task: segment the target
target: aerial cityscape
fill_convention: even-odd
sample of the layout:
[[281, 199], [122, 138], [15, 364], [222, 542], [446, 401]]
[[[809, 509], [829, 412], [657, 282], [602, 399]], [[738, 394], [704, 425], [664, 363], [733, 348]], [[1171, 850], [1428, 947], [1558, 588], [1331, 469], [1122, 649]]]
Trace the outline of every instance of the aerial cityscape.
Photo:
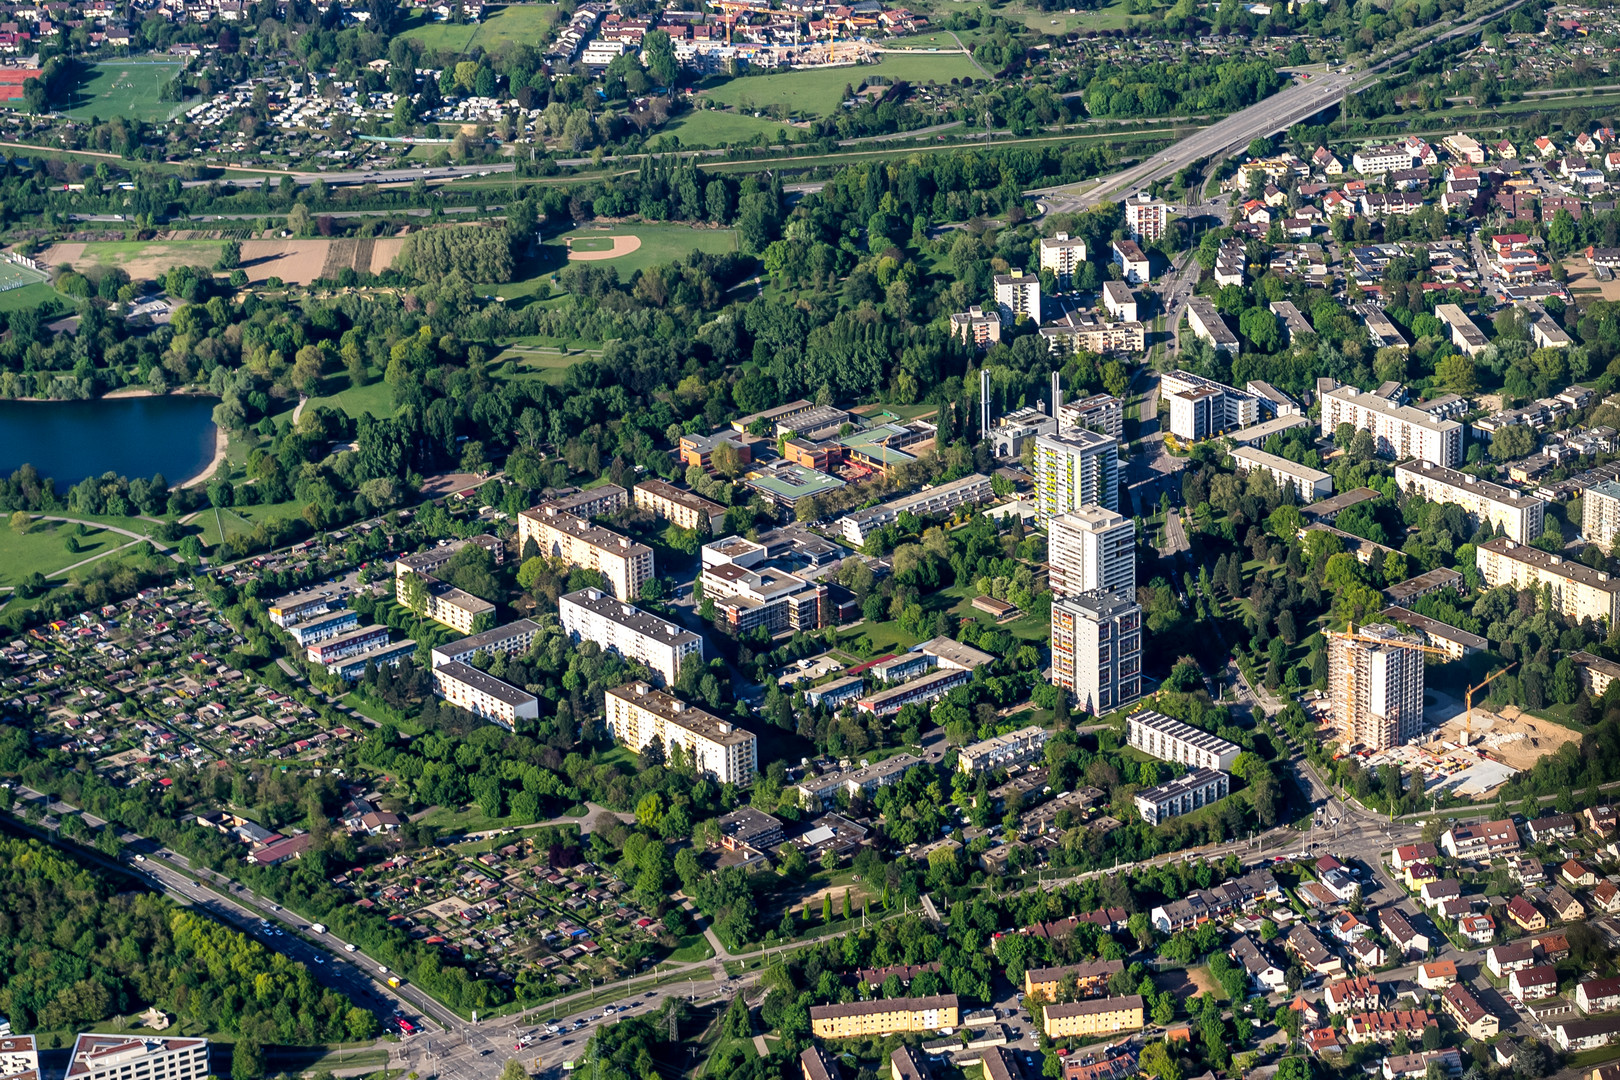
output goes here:
[[0, 1080], [1559, 1080], [1620, 1080], [1620, 5], [1526, 0], [559, 0], [53, 0], [0, 10]]

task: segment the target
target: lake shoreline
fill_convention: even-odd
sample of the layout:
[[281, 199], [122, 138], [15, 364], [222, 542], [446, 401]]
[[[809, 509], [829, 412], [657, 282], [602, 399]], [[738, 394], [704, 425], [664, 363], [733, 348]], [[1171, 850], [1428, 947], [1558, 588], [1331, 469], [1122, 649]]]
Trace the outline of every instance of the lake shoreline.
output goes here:
[[224, 428], [215, 423], [215, 449], [213, 458], [201, 472], [179, 485], [180, 488], [189, 488], [203, 484], [210, 480], [225, 462], [228, 448], [228, 436]]
[[12, 398], [0, 401], [0, 473], [29, 464], [64, 490], [86, 477], [115, 473], [131, 479], [162, 473], [171, 488], [196, 487], [228, 470], [229, 434], [213, 421], [213, 396], [198, 394], [155, 394], [143, 387], [129, 392], [82, 400]]

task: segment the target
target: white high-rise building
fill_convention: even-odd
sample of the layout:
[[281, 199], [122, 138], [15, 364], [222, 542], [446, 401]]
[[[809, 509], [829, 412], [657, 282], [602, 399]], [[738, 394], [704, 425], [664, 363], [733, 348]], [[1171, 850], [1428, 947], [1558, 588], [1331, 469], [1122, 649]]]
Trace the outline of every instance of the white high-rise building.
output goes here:
[[[1589, 541], [1609, 550], [1620, 533], [1620, 485], [1612, 481], [1606, 481], [1589, 487], [1584, 494], [1583, 507], [1582, 535]], [[1509, 537], [1526, 543], [1536, 537]]]
[[604, 702], [606, 721], [609, 731], [629, 748], [638, 753], [655, 738], [659, 739], [667, 755], [677, 746], [683, 749], [692, 767], [722, 783], [749, 786], [757, 772], [757, 748], [755, 734], [639, 681], [606, 691]]
[[1110, 510], [1118, 510], [1119, 465], [1117, 441], [1112, 437], [1081, 429], [1074, 429], [1037, 437], [1035, 460], [1036, 507], [1038, 520], [1044, 523], [1056, 516], [1077, 510], [1084, 506], [1100, 506]]
[[1089, 593], [1054, 600], [1051, 611], [1052, 682], [1074, 694], [1081, 710], [1096, 715], [1103, 715], [1139, 698], [1141, 685], [1141, 606], [1132, 598], [1116, 590], [1096, 590]]
[[559, 617], [563, 629], [573, 641], [591, 640], [603, 649], [645, 664], [668, 684], [676, 682], [682, 664], [690, 657], [703, 658], [702, 639], [697, 634], [616, 599], [599, 589], [587, 588], [559, 597]]
[[1357, 636], [1383, 639], [1377, 642], [1334, 636], [1329, 638], [1329, 694], [1345, 748], [1357, 746], [1376, 751], [1404, 744], [1419, 736], [1423, 727], [1424, 668], [1425, 656], [1421, 649], [1401, 646], [1423, 645], [1422, 641], [1384, 623], [1360, 628]]
[[1456, 421], [1439, 419], [1416, 407], [1400, 404], [1371, 392], [1362, 392], [1353, 386], [1339, 385], [1329, 380], [1319, 380], [1320, 422], [1323, 438], [1332, 438], [1339, 423], [1349, 423], [1353, 429], [1367, 431], [1373, 436], [1377, 454], [1397, 460], [1415, 458], [1447, 468], [1455, 468], [1463, 459], [1463, 427]]
[[1083, 239], [1061, 232], [1050, 238], [1043, 238], [1039, 243], [1040, 269], [1053, 271], [1060, 291], [1074, 288], [1073, 275], [1087, 259], [1087, 248]]
[[1129, 518], [1100, 506], [1084, 506], [1077, 510], [1054, 517], [1048, 522], [1048, 559], [1052, 590], [1059, 596], [1073, 595], [1099, 589], [1117, 590], [1133, 600], [1135, 595], [1134, 568], [1135, 525]]
[[1154, 198], [1146, 192], [1140, 192], [1127, 198], [1124, 204], [1124, 224], [1134, 240], [1152, 242], [1162, 237], [1167, 226], [1169, 209], [1167, 204]]
[[65, 1080], [205, 1080], [208, 1074], [209, 1045], [206, 1039], [96, 1033], [82, 1033], [77, 1036], [65, 1074]]
[[1039, 276], [1015, 270], [1006, 275], [997, 275], [993, 278], [997, 308], [1003, 325], [1013, 325], [1020, 315], [1038, 323], [1041, 318], [1041, 302]]

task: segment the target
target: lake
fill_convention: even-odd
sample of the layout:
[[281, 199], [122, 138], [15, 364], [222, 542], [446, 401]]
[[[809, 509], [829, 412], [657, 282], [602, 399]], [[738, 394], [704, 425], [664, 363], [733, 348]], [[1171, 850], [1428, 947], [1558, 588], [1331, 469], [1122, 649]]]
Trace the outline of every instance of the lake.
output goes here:
[[174, 487], [204, 470], [213, 459], [217, 432], [211, 413], [218, 399], [196, 396], [106, 398], [86, 401], [0, 401], [0, 474], [6, 475], [28, 462], [44, 476], [54, 477], [59, 493], [87, 477], [111, 471], [133, 479], [161, 474]]

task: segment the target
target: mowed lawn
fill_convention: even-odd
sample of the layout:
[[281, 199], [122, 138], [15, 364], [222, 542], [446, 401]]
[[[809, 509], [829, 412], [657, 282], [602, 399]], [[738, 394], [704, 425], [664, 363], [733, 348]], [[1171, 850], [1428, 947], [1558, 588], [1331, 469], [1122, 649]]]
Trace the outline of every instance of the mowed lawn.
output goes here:
[[675, 135], [683, 147], [718, 147], [726, 144], [751, 142], [761, 134], [772, 144], [802, 141], [808, 135], [804, 130], [771, 118], [716, 110], [695, 110], [666, 125], [657, 135]]
[[395, 411], [391, 389], [376, 372], [371, 372], [369, 382], [359, 387], [349, 387], [346, 375], [327, 378], [325, 388], [329, 393], [309, 399], [305, 409], [321, 406], [338, 410], [355, 419], [369, 412], [375, 418], [391, 417]]
[[[497, 369], [495, 377], [504, 381], [535, 381], [551, 385], [560, 385], [565, 381], [567, 370], [573, 365], [589, 359], [589, 355], [577, 352], [567, 355], [556, 353], [541, 353], [509, 348], [496, 356], [493, 364]], [[502, 375], [497, 368], [509, 361], [517, 368], [511, 376]]]
[[[31, 574], [37, 572], [49, 577], [66, 567], [99, 556], [113, 557], [109, 553], [132, 541], [130, 537], [94, 526], [87, 529], [87, 534], [78, 538], [78, 553], [68, 552], [66, 543], [74, 528], [71, 524], [36, 520], [26, 533], [19, 533], [7, 525], [0, 528], [0, 586], [16, 586]], [[154, 528], [151, 522], [138, 522], [133, 527], [121, 518], [122, 526], [138, 532], [145, 528]]]
[[966, 55], [945, 53], [921, 53], [914, 55], [886, 54], [880, 64], [824, 68], [734, 79], [703, 93], [718, 103], [748, 111], [780, 104], [796, 114], [827, 115], [837, 110], [843, 100], [846, 87], [854, 88], [870, 75], [902, 80], [913, 84], [944, 83], [953, 78], [984, 78], [984, 74]]
[[1024, 3], [1012, 3], [1002, 13], [1006, 17], [1020, 20], [1029, 28], [1040, 33], [1059, 36], [1074, 32], [1121, 30], [1148, 20], [1149, 16], [1134, 16], [1127, 13], [1124, 0], [1109, 0], [1095, 9], [1070, 11], [1066, 9], [1043, 11]]
[[626, 280], [636, 271], [668, 263], [687, 256], [694, 250], [712, 254], [732, 252], [738, 249], [737, 233], [730, 229], [696, 229], [682, 225], [636, 225], [632, 226], [616, 226], [605, 229], [581, 228], [564, 234], [543, 245], [549, 258], [540, 261], [543, 266], [559, 267], [566, 262], [566, 248], [562, 241], [564, 237], [573, 239], [577, 250], [586, 250], [579, 246], [581, 240], [633, 235], [641, 238], [641, 246], [633, 252], [596, 263], [600, 266], [611, 266], [617, 270], [620, 280]]
[[263, 522], [299, 517], [305, 504], [293, 500], [281, 503], [203, 510], [192, 523], [201, 529], [200, 540], [210, 548], [220, 544], [222, 527], [225, 539], [240, 534], [250, 534]]
[[70, 106], [63, 111], [69, 116], [82, 119], [94, 116], [106, 121], [116, 117], [146, 121], [165, 121], [188, 107], [185, 103], [160, 100], [162, 87], [180, 73], [183, 66], [177, 63], [133, 58], [99, 63], [91, 67], [85, 80], [77, 87]]
[[475, 44], [489, 53], [505, 42], [537, 45], [548, 37], [550, 29], [561, 17], [560, 4], [546, 3], [485, 9], [490, 12], [482, 22], [454, 25], [424, 17], [413, 18], [407, 25], [404, 36], [420, 41], [428, 51], [446, 51], [464, 54], [470, 51]]
[[35, 308], [50, 300], [62, 298], [54, 288], [45, 283], [35, 283], [0, 293], [0, 311], [7, 312]]

